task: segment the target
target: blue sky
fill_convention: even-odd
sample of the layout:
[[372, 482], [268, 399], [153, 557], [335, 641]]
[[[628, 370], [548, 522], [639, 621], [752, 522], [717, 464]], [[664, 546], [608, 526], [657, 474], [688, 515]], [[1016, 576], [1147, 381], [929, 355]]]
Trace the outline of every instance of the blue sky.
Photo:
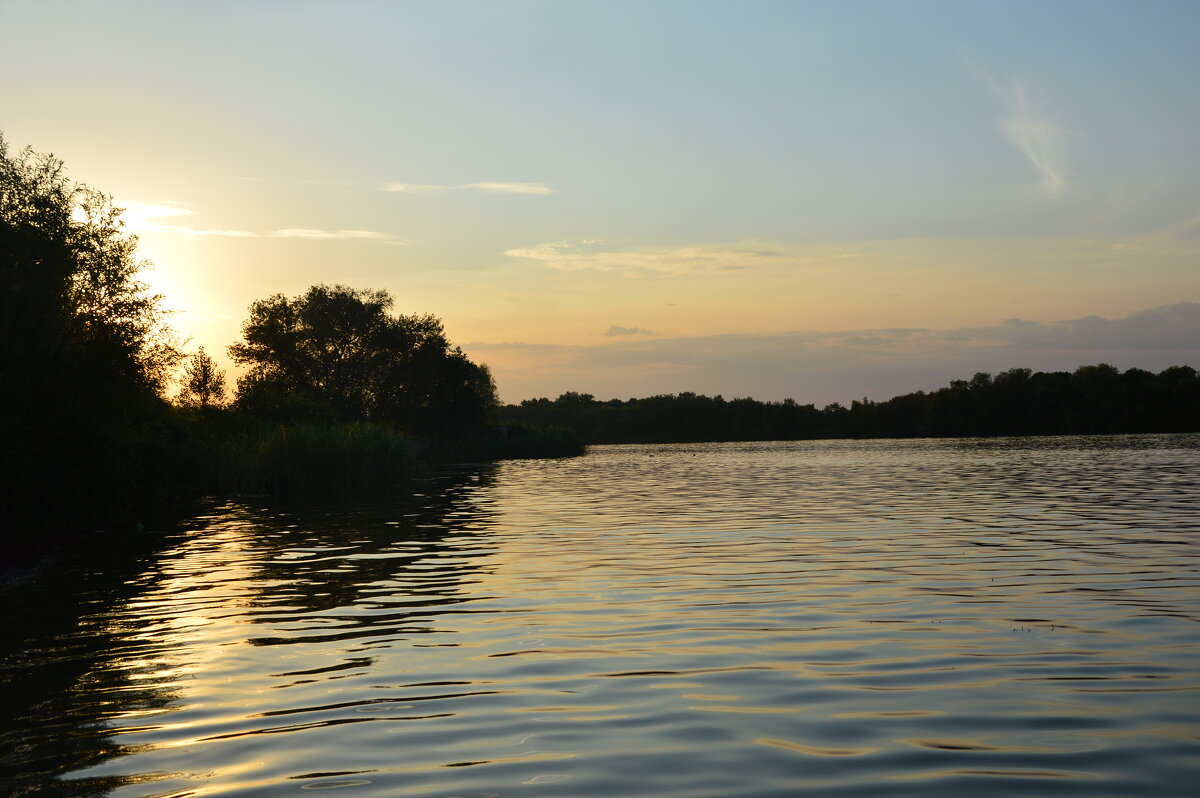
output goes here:
[[148, 278], [176, 309], [175, 327], [211, 352], [234, 341], [251, 300], [325, 281], [389, 289], [403, 312], [434, 312], [471, 355], [490, 364], [507, 401], [580, 389], [604, 397], [687, 390], [822, 403], [930, 387], [974, 372], [1020, 366], [1067, 369], [1104, 359], [1122, 367], [1200, 364], [1200, 111], [1194, 77], [1200, 74], [1200, 5], [1195, 3], [743, 2], [438, 2], [65, 3], [0, 1], [0, 127], [11, 144], [59, 154], [77, 179], [114, 194], [156, 268]]

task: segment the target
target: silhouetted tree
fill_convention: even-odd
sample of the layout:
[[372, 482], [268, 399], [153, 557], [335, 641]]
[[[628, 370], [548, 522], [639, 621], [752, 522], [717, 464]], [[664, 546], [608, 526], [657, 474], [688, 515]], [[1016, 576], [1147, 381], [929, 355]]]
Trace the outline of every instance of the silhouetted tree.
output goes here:
[[326, 413], [334, 418], [376, 420], [424, 434], [455, 434], [487, 423], [496, 404], [495, 387], [487, 367], [471, 362], [461, 350], [448, 344], [441, 322], [432, 315], [390, 315], [393, 298], [385, 291], [361, 290], [340, 286], [317, 285], [292, 300], [280, 294], [255, 302], [243, 327], [244, 341], [228, 348], [235, 361], [251, 368], [238, 382], [238, 406], [251, 412], [285, 417]]
[[1136, 368], [1122, 373], [1107, 364], [1081, 367], [1074, 372], [1036, 372], [1018, 367], [994, 375], [979, 371], [970, 381], [957, 380], [931, 393], [919, 391], [882, 401], [854, 400], [849, 408], [835, 402], [820, 410], [788, 400], [781, 403], [699, 396], [689, 392], [638, 399], [598, 401], [589, 394], [566, 392], [553, 401], [541, 397], [503, 408], [501, 416], [506, 423], [540, 426], [560, 425], [572, 429], [587, 443], [785, 440], [820, 438], [960, 436], [1200, 431], [1200, 376], [1192, 367], [1174, 366], [1157, 375]]
[[161, 391], [181, 356], [166, 322], [159, 295], [151, 295], [136, 274], [150, 264], [135, 257], [137, 237], [124, 234], [120, 213], [108, 195], [68, 180], [61, 160], [26, 148], [13, 156], [0, 135], [0, 264], [5, 276], [0, 321], [3, 326], [1, 375], [18, 366], [32, 376], [61, 373], [60, 365], [73, 358]]
[[203, 347], [199, 347], [198, 351], [190, 357], [185, 365], [181, 388], [177, 400], [181, 405], [203, 408], [220, 406], [224, 404], [226, 387], [224, 370], [220, 369], [212, 358], [207, 355]]
[[147, 264], [135, 257], [136, 238], [124, 233], [120, 213], [107, 195], [68, 180], [61, 160], [25, 149], [13, 154], [0, 136], [0, 415], [4, 444], [0, 449], [0, 533], [18, 517], [27, 525], [31, 516], [42, 526], [107, 523], [125, 512], [155, 485], [156, 459], [163, 453], [165, 405], [159, 396], [179, 358], [159, 297], [149, 293], [136, 276]]

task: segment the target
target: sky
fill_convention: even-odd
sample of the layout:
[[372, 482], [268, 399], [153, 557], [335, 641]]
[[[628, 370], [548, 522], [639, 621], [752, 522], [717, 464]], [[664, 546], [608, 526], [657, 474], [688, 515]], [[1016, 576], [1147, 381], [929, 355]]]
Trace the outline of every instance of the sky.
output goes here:
[[76, 2], [0, 0], [0, 130], [10, 145], [58, 155], [73, 178], [112, 195], [153, 268], [143, 276], [172, 309], [175, 330], [222, 361], [256, 298], [300, 294], [316, 282], [389, 290], [400, 313], [435, 313], [471, 358], [489, 365], [506, 402], [578, 390], [605, 400], [683, 391], [818, 404], [890, 396], [1013, 367], [1063, 371], [1098, 362], [1151, 369], [1200, 363], [1200, 2], [898, 2], [619, 2], [354, 2]]

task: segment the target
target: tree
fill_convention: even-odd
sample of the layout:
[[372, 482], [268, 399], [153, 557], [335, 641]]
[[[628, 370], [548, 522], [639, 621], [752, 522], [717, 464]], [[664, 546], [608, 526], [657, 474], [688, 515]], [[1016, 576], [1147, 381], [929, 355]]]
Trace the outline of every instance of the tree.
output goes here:
[[27, 148], [12, 156], [0, 135], [0, 261], [4, 289], [0, 307], [1, 374], [11, 379], [16, 368], [36, 379], [63, 373], [66, 367], [85, 367], [162, 391], [180, 357], [158, 295], [150, 294], [136, 275], [151, 264], [135, 257], [137, 237], [124, 234], [120, 213], [108, 195], [67, 179], [62, 160]]
[[180, 405], [202, 408], [218, 407], [224, 404], [225, 394], [225, 372], [218, 368], [214, 360], [200, 347], [185, 366], [182, 384], [177, 400]]
[[136, 278], [149, 264], [135, 257], [137, 238], [124, 233], [120, 213], [109, 196], [68, 179], [61, 160], [26, 148], [13, 154], [0, 135], [0, 421], [5, 445], [0, 450], [0, 530], [22, 515], [61, 516], [62, 523], [75, 523], [70, 510], [98, 524], [114, 516], [114, 508], [134, 502], [147, 483], [143, 477], [153, 458], [147, 453], [161, 427], [163, 404], [159, 396], [180, 356], [159, 298]]
[[238, 382], [238, 405], [253, 412], [278, 416], [311, 416], [317, 407], [341, 419], [372, 419], [421, 433], [451, 434], [487, 423], [496, 404], [495, 388], [487, 368], [471, 362], [463, 352], [447, 342], [441, 321], [430, 315], [390, 315], [394, 299], [385, 291], [354, 289], [339, 285], [316, 285], [294, 299], [278, 294], [252, 304], [249, 318], [243, 325], [243, 342], [228, 347], [231, 358], [250, 369]]

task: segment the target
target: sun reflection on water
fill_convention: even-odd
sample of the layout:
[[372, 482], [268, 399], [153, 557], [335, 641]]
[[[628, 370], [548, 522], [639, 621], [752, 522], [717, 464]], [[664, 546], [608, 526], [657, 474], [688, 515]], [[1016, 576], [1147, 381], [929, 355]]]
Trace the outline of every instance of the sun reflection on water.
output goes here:
[[[601, 448], [577, 460], [514, 462], [448, 472], [415, 499], [351, 507], [295, 509], [218, 505], [158, 555], [129, 595], [84, 618], [82, 632], [102, 644], [70, 695], [31, 710], [20, 741], [67, 777], [54, 783], [62, 795], [284, 794], [296, 789], [350, 789], [355, 795], [546, 794], [770, 795], [806, 790], [859, 795], [885, 784], [890, 795], [1046, 793], [1071, 780], [1166, 796], [1184, 784], [1197, 752], [1196, 535], [1200, 528], [1197, 479], [1200, 444], [1193, 436], [1157, 444], [1048, 438], [1046, 442], [866, 442]], [[84, 718], [67, 732], [78, 755], [62, 759], [62, 738], [38, 737], [36, 717]]]

